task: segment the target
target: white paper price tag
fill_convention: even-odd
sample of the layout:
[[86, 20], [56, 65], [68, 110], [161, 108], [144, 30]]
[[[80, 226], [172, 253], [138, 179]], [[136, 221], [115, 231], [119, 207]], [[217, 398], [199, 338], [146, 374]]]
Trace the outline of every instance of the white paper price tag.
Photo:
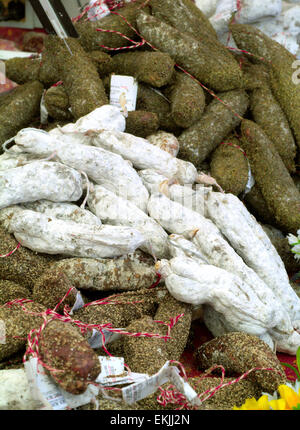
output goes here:
[[[88, 340], [88, 342], [91, 347], [91, 348], [96, 349], [101, 348], [103, 345], [103, 337], [101, 333], [97, 330], [93, 329], [92, 334], [92, 335]], [[114, 333], [103, 329], [103, 333], [105, 337], [105, 341], [104, 343], [105, 345], [114, 341], [120, 338], [122, 334], [118, 333]]]
[[122, 389], [123, 400], [128, 404], [132, 404], [149, 396], [157, 391], [158, 387], [170, 381], [192, 404], [200, 406], [201, 402], [197, 396], [197, 394], [189, 384], [179, 375], [179, 371], [177, 367], [171, 366], [168, 360], [158, 373], [150, 377], [146, 380], [129, 386]]
[[147, 397], [155, 392], [158, 388], [160, 386], [167, 382], [168, 382], [170, 376], [169, 373], [169, 362], [166, 362], [165, 364], [158, 373], [150, 377], [146, 380], [142, 382], [131, 385], [122, 389], [123, 400], [128, 404], [132, 404]]
[[42, 402], [43, 406], [42, 409], [51, 410], [65, 410], [68, 406], [59, 388], [55, 382], [51, 378], [51, 377], [45, 374], [45, 369], [38, 363], [37, 358], [30, 358], [29, 361], [24, 362], [24, 366], [32, 396], [36, 400]]
[[99, 358], [101, 366], [101, 373], [97, 379], [97, 381], [107, 377], [110, 376], [117, 376], [123, 374], [125, 370], [124, 367], [124, 358], [120, 357], [111, 357], [99, 356]]
[[110, 104], [118, 107], [124, 110], [124, 104], [128, 112], [129, 111], [133, 111], [136, 109], [136, 105], [138, 88], [138, 83], [134, 78], [130, 76], [116, 75], [112, 75], [111, 79], [110, 100]]
[[75, 304], [73, 306], [70, 312], [70, 315], [72, 315], [76, 310], [81, 309], [84, 305], [85, 304], [83, 300], [80, 292], [77, 292]]

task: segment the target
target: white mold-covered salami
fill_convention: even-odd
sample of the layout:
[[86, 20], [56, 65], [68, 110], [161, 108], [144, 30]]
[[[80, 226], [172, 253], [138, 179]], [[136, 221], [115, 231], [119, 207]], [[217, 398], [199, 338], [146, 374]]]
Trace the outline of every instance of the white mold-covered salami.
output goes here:
[[18, 369], [2, 370], [0, 372], [0, 410], [33, 410], [40, 409], [42, 406], [41, 402], [34, 400], [31, 394], [30, 388], [26, 374], [23, 368]]
[[207, 195], [206, 206], [210, 218], [219, 228], [235, 250], [243, 259], [274, 292], [283, 306], [287, 309], [292, 321], [300, 320], [300, 300], [290, 285], [289, 280], [284, 264], [281, 259], [269, 238], [257, 221], [248, 211], [242, 202], [235, 195], [211, 192]]
[[148, 209], [149, 215], [159, 223], [166, 230], [170, 233], [184, 235], [189, 239], [189, 232], [199, 229], [201, 230], [206, 229], [213, 231], [217, 234], [220, 234], [218, 229], [212, 222], [196, 212], [183, 206], [182, 204], [175, 202], [171, 200], [161, 193], [152, 194], [148, 203]]
[[167, 241], [168, 235], [158, 223], [147, 215], [131, 202], [118, 196], [105, 188], [100, 186], [94, 186], [94, 190], [90, 194], [88, 200], [88, 204], [91, 211], [100, 218], [103, 222], [112, 225], [120, 225], [132, 227], [138, 230], [146, 238], [146, 242], [141, 249], [158, 258], [168, 258], [168, 246]]
[[174, 157], [177, 157], [179, 150], [180, 147], [178, 139], [171, 133], [170, 133], [163, 131], [159, 131], [147, 137], [146, 141], [147, 140], [153, 145], [157, 146], [161, 149], [167, 152]]
[[[295, 355], [300, 345], [300, 335], [295, 330], [289, 334], [281, 332], [277, 327], [274, 328], [269, 328], [267, 332], [259, 336], [259, 337], [269, 345], [271, 349], [276, 349], [276, 351], [286, 353], [291, 355]], [[208, 305], [203, 305], [203, 316], [204, 322], [207, 327], [214, 336], [217, 337], [230, 332], [234, 332], [235, 328], [228, 322], [222, 314], [216, 311], [213, 307]]]
[[183, 236], [175, 234], [171, 234], [168, 238], [170, 253], [173, 258], [182, 256], [187, 257], [193, 258], [199, 264], [209, 264], [197, 246], [190, 241], [184, 238]]
[[145, 139], [131, 135], [132, 134], [110, 131], [104, 131], [96, 136], [93, 141], [94, 145], [115, 153], [132, 162], [135, 168], [139, 170], [148, 169], [152, 169], [167, 177], [176, 179], [183, 184], [192, 184], [197, 180], [198, 176], [197, 170], [192, 163], [176, 158], [167, 152], [152, 144]]
[[15, 138], [16, 144], [26, 152], [44, 157], [48, 157], [55, 154], [57, 159], [64, 164], [86, 173], [91, 180], [100, 185], [131, 201], [144, 211], [146, 211], [146, 207], [149, 196], [147, 189], [144, 186], [141, 179], [135, 170], [128, 161], [124, 160], [121, 156], [105, 150], [101, 148], [92, 147], [76, 143], [69, 143], [61, 140], [46, 133], [41, 133], [40, 130], [28, 129], [24, 129], [19, 132]]
[[[208, 305], [203, 305], [203, 320], [206, 326], [213, 335], [214, 337], [218, 337], [230, 332], [235, 332], [236, 329], [226, 321], [223, 315], [215, 310], [212, 306]], [[258, 336], [263, 341], [268, 344], [273, 351], [276, 345], [276, 344], [268, 332], [266, 332]]]
[[60, 163], [54, 162], [34, 161], [29, 164], [0, 172], [0, 209], [11, 205], [45, 199], [55, 202], [76, 201], [82, 196], [82, 181], [81, 174], [77, 171]]
[[80, 118], [74, 123], [69, 123], [62, 127], [56, 127], [48, 133], [68, 142], [79, 143], [86, 145], [92, 145], [92, 141], [94, 134], [103, 130], [108, 130], [124, 132], [126, 127], [126, 120], [118, 107], [110, 105], [104, 105], [99, 108]]
[[165, 189], [164, 194], [168, 193], [169, 185], [175, 182], [176, 183], [177, 181], [173, 179], [170, 179], [152, 169], [143, 169], [145, 170], [140, 170], [138, 173], [142, 180], [144, 185], [147, 189], [150, 194], [153, 194], [161, 192]]
[[26, 164], [34, 159], [34, 157], [29, 154], [22, 154], [17, 146], [14, 145], [13, 147], [9, 149], [9, 152], [5, 152], [1, 155], [0, 156], [0, 171], [22, 166]]
[[135, 229], [128, 227], [108, 226], [110, 225], [101, 226], [86, 224], [79, 224], [75, 222], [60, 220], [43, 214], [28, 210], [24, 210], [14, 215], [10, 222], [10, 231], [22, 245], [34, 251], [43, 253], [54, 254], [61, 254], [75, 257], [108, 258], [118, 257], [133, 252], [145, 242], [144, 237]]
[[200, 265], [192, 259], [187, 257], [174, 258], [169, 261], [163, 260], [156, 266], [164, 279], [167, 288], [172, 296], [174, 296], [177, 300], [195, 305], [204, 304], [209, 304], [216, 310], [225, 316], [226, 320], [238, 331], [245, 331], [250, 334], [261, 335], [265, 333], [269, 327], [274, 326], [274, 310], [261, 302], [253, 290], [238, 277], [214, 266], [204, 264]]
[[56, 203], [46, 200], [42, 200], [36, 202], [21, 204], [22, 209], [26, 209], [41, 213], [61, 220], [69, 220], [78, 223], [95, 225], [102, 226], [101, 220], [90, 211], [79, 207], [77, 205], [69, 203]]
[[66, 126], [62, 127], [62, 131], [70, 131], [82, 133], [93, 132], [97, 133], [103, 130], [107, 130], [114, 131], [124, 132], [126, 128], [126, 120], [120, 109], [118, 107], [111, 105], [103, 105], [86, 115], [80, 118], [74, 123], [67, 124]]
[[168, 186], [168, 190], [162, 189], [162, 192], [173, 201], [178, 203], [189, 209], [198, 213], [203, 216], [205, 216], [205, 196], [207, 192], [208, 188], [207, 188], [200, 184], [196, 184], [196, 190], [193, 189], [191, 185], [188, 184], [183, 186], [176, 184], [172, 184]]
[[277, 311], [270, 303], [262, 301], [254, 288], [250, 288], [242, 279], [214, 266], [197, 263], [194, 259], [181, 256], [168, 261], [163, 260], [155, 266], [164, 279], [168, 290], [177, 300], [194, 304], [203, 304], [204, 318], [209, 328], [215, 336], [232, 331], [243, 331], [257, 336], [266, 342], [272, 349], [275, 345], [277, 351], [295, 355], [300, 345], [300, 334], [291, 326], [290, 331], [281, 329], [275, 322]]
[[157, 194], [150, 197], [148, 205], [149, 215], [155, 219], [170, 233], [182, 235], [187, 239], [191, 239], [208, 263], [239, 277], [251, 288], [255, 290], [261, 301], [268, 305], [275, 310], [274, 322], [280, 329], [286, 333], [291, 333], [293, 330], [289, 316], [279, 299], [269, 287], [259, 277], [256, 272], [246, 265], [242, 259], [229, 244], [224, 238], [219, 230], [210, 220], [178, 203], [172, 201], [162, 194]]

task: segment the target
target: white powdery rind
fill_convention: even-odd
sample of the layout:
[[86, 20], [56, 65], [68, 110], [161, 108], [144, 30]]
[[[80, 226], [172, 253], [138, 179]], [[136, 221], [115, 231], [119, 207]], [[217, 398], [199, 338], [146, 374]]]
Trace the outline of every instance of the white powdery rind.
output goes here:
[[173, 234], [168, 237], [168, 241], [170, 253], [173, 258], [182, 256], [192, 258], [199, 264], [209, 264], [208, 262], [201, 252], [197, 246], [193, 244], [190, 240], [185, 239], [182, 235]]
[[128, 227], [108, 226], [100, 226], [88, 224], [79, 224], [75, 222], [59, 220], [55, 218], [29, 210], [24, 210], [15, 214], [10, 221], [10, 231], [22, 245], [34, 251], [49, 254], [61, 254], [75, 257], [108, 258], [117, 257], [131, 253], [144, 244], [145, 238], [136, 230]]
[[132, 162], [133, 166], [137, 169], [141, 170], [146, 169], [152, 169], [167, 177], [176, 179], [183, 184], [191, 184], [195, 182], [198, 176], [197, 171], [193, 164], [174, 157], [167, 152], [152, 144], [145, 139], [131, 135], [132, 134], [109, 131], [104, 131], [96, 136], [93, 141], [94, 145], [115, 153]]
[[148, 209], [149, 215], [159, 223], [166, 230], [170, 233], [184, 235], [188, 240], [190, 232], [199, 229], [208, 229], [215, 231], [216, 234], [220, 234], [218, 229], [211, 221], [206, 219], [198, 213], [185, 207], [181, 204], [173, 201], [161, 193], [152, 194], [148, 203]]
[[41, 404], [32, 398], [26, 374], [24, 369], [12, 369], [8, 370], [0, 370], [0, 410], [33, 410], [40, 409]]
[[170, 183], [172, 183], [177, 180], [168, 179], [166, 176], [159, 173], [152, 169], [143, 169], [145, 170], [140, 170], [138, 173], [141, 178], [144, 185], [147, 189], [149, 193], [149, 194], [153, 194], [161, 192], [162, 189], [166, 184], [168, 189], [169, 182]]
[[167, 152], [174, 157], [177, 157], [180, 147], [180, 145], [178, 139], [171, 133], [170, 133], [163, 131], [159, 131], [147, 137], [146, 141], [147, 140], [153, 145], [154, 145]]
[[235, 250], [243, 259], [247, 265], [253, 269], [275, 294], [283, 307], [287, 310], [292, 322], [300, 319], [300, 300], [290, 285], [288, 276], [283, 262], [269, 238], [257, 221], [248, 211], [241, 201], [235, 195], [211, 192], [207, 195], [206, 206], [209, 217], [219, 228]]
[[46, 200], [42, 200], [37, 202], [21, 204], [21, 208], [30, 210], [44, 214], [48, 216], [56, 218], [62, 220], [66, 220], [72, 221], [78, 223], [95, 225], [102, 226], [101, 220], [90, 211], [79, 207], [77, 205], [69, 203], [56, 203]]
[[91, 211], [105, 223], [112, 225], [119, 225], [132, 227], [141, 232], [141, 234], [145, 237], [146, 241], [145, 245], [142, 246], [141, 249], [158, 258], [168, 258], [168, 253], [167, 234], [161, 226], [136, 206], [129, 201], [122, 198], [100, 186], [94, 186], [94, 190], [90, 194], [88, 200], [88, 204]]
[[[223, 335], [227, 333], [234, 332], [237, 330], [226, 321], [223, 315], [215, 310], [212, 306], [208, 305], [203, 305], [203, 320], [206, 326], [213, 335], [214, 337], [218, 337]], [[274, 350], [276, 345], [279, 346], [274, 341], [268, 332], [266, 332], [258, 336], [263, 341], [268, 344], [271, 349]], [[288, 352], [287, 350], [283, 352]]]
[[85, 172], [91, 180], [100, 185], [131, 201], [141, 209], [145, 211], [149, 195], [148, 191], [144, 186], [140, 177], [128, 161], [124, 160], [121, 156], [105, 150], [101, 148], [92, 147], [72, 142], [63, 141], [46, 133], [41, 133], [40, 130], [26, 129], [22, 129], [18, 134], [15, 139], [16, 144], [26, 152], [44, 157], [48, 157], [54, 154], [60, 162], [77, 170]]
[[273, 319], [273, 327], [277, 327], [279, 331], [289, 335], [293, 332], [293, 327], [288, 313], [272, 290], [259, 277], [254, 270], [247, 266], [241, 258], [224, 238], [215, 224], [201, 215], [185, 207], [178, 203], [172, 201], [162, 194], [151, 195], [148, 205], [149, 215], [158, 221], [168, 232], [175, 234], [182, 235], [187, 239], [192, 239], [193, 244], [198, 248], [202, 255], [210, 264], [226, 271], [242, 279], [258, 295], [260, 300], [272, 309], [274, 314]]
[[165, 281], [166, 286], [169, 291], [177, 300], [195, 305], [208, 304], [223, 315], [230, 324], [238, 331], [244, 331], [256, 335], [261, 335], [267, 331], [267, 329], [273, 325], [274, 311], [262, 302], [253, 290], [238, 277], [224, 270], [211, 265], [204, 264], [200, 265], [191, 258], [181, 256], [170, 260], [171, 261], [163, 260], [157, 264], [158, 269]]
[[24, 166], [11, 169], [0, 172], [0, 208], [2, 208], [20, 203], [30, 202], [38, 200], [45, 199], [55, 202], [78, 201], [82, 194], [82, 183], [81, 174], [75, 170], [60, 163], [39, 161], [34, 161]]
[[28, 154], [24, 154], [20, 153], [20, 149], [15, 145], [8, 150], [10, 151], [5, 152], [1, 155], [0, 156], [0, 171], [18, 167], [22, 166], [26, 164], [34, 159], [34, 157]]

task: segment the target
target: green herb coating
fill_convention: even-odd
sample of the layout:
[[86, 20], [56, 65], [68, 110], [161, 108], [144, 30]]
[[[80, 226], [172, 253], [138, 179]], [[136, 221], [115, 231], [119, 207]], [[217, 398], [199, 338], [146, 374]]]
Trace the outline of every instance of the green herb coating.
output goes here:
[[[169, 358], [165, 341], [163, 339], [154, 337], [143, 337], [145, 336], [136, 337], [126, 336], [124, 339], [124, 359], [126, 363], [133, 372], [144, 373], [151, 375], [157, 373]], [[127, 328], [128, 331], [132, 333], [141, 333], [160, 334], [161, 327], [159, 323], [155, 323], [150, 316], [143, 316], [143, 317], [132, 322]]]
[[115, 31], [119, 32], [131, 39], [135, 39], [137, 35], [132, 28], [128, 25], [127, 20], [136, 29], [136, 16], [140, 10], [139, 8], [143, 0], [138, 0], [137, 2], [125, 6], [115, 11], [118, 15], [114, 14], [111, 14], [101, 19], [101, 21], [80, 21], [74, 25], [80, 37], [79, 40], [86, 51], [99, 50], [106, 52], [106, 48], [101, 48], [101, 45], [113, 48], [117, 48], [129, 45], [131, 45], [131, 43], [118, 34], [97, 31], [98, 28]]
[[[7, 258], [0, 258], [0, 279], [4, 279], [12, 281], [21, 286], [28, 288], [32, 291], [35, 282], [50, 265], [53, 261], [57, 260], [57, 257], [34, 252], [24, 247], [20, 246], [19, 249]], [[16, 248], [18, 243], [15, 239], [13, 235], [10, 234], [0, 225], [0, 255], [5, 255]]]
[[0, 306], [5, 304], [6, 303], [19, 298], [19, 299], [26, 298], [24, 299], [29, 299], [31, 298], [31, 294], [30, 290], [26, 288], [11, 281], [5, 280], [0, 280]]
[[209, 20], [199, 8], [190, 0], [165, 0], [162, 2], [159, 0], [151, 0], [149, 4], [152, 10], [152, 14], [159, 19], [167, 23], [182, 32], [189, 33], [197, 39], [202, 40], [203, 38], [212, 39], [212, 37], [217, 40], [217, 34]]
[[295, 161], [296, 153], [297, 149], [294, 138], [289, 126], [286, 116], [274, 97], [271, 90], [267, 85], [253, 91], [250, 97], [250, 109], [252, 113], [254, 121], [261, 127], [272, 142], [277, 150], [289, 172], [293, 172], [296, 170]]
[[159, 94], [156, 90], [149, 86], [139, 83], [138, 89], [137, 104], [136, 109], [138, 110], [152, 112], [157, 114], [159, 121], [159, 128], [162, 130], [177, 134], [183, 129], [178, 127], [173, 118], [171, 113], [170, 102], [163, 95]]
[[115, 55], [112, 59], [114, 72], [118, 74], [133, 76], [139, 81], [155, 87], [161, 87], [168, 84], [170, 81], [174, 72], [174, 66], [175, 64], [168, 54], [156, 51], [152, 52], [144, 51], [136, 51], [134, 52], [128, 52]]
[[[33, 290], [32, 296], [34, 301], [39, 303], [45, 306], [49, 309], [54, 309], [58, 303], [62, 300], [72, 286], [71, 282], [68, 279], [63, 273], [50, 267], [50, 268], [43, 273], [41, 277], [37, 279], [34, 285]], [[76, 299], [77, 290], [73, 289], [65, 299], [57, 310], [58, 312], [62, 312], [65, 305], [69, 305], [71, 309], [75, 303]]]
[[6, 70], [6, 74], [7, 78], [11, 80], [20, 85], [29, 82], [39, 80], [40, 64], [40, 60], [35, 58], [16, 58], [18, 57], [7, 60], [5, 63]]
[[[17, 134], [19, 130], [28, 126], [40, 112], [40, 105], [43, 89], [42, 84], [37, 81], [34, 81], [15, 88], [11, 94], [10, 98], [7, 104], [1, 106], [0, 111], [0, 145]], [[0, 149], [0, 153], [2, 153], [2, 149]]]
[[25, 349], [28, 335], [32, 329], [38, 329], [42, 324], [44, 320], [41, 316], [32, 315], [30, 312], [36, 313], [42, 312], [46, 310], [41, 304], [30, 302], [24, 305], [29, 312], [26, 312], [18, 305], [6, 306], [0, 307], [0, 319], [5, 323], [5, 332], [6, 342], [0, 346], [0, 362], [5, 360], [11, 356]]
[[73, 116], [69, 110], [69, 106], [70, 107], [68, 94], [62, 85], [56, 87], [52, 87], [47, 90], [44, 97], [45, 106], [49, 114], [53, 119], [61, 121], [68, 121], [72, 120]]
[[158, 19], [141, 11], [136, 21], [141, 35], [157, 49], [168, 54], [176, 63], [191, 74], [203, 84], [216, 91], [228, 91], [242, 87], [242, 74], [239, 66], [233, 56], [226, 51], [222, 54], [212, 41], [211, 46], [204, 41], [200, 41], [195, 39], [189, 34], [182, 33], [173, 27]]
[[[298, 147], [300, 147], [300, 124], [299, 120], [300, 104], [300, 86], [297, 81], [297, 69], [294, 64], [296, 60], [294, 55], [293, 55], [281, 45], [267, 36], [259, 30], [249, 25], [233, 24], [230, 27], [235, 41], [238, 47], [255, 55], [256, 57], [251, 57], [252, 61], [263, 62], [269, 67], [271, 88], [274, 95], [288, 119], [289, 124], [294, 134]], [[262, 57], [264, 60], [258, 59]]]
[[[154, 321], [162, 321], [167, 324], [170, 324], [171, 320], [179, 315], [184, 314], [182, 316], [171, 330], [169, 340], [167, 340], [166, 347], [169, 360], [179, 360], [186, 347], [191, 326], [192, 316], [192, 309], [191, 305], [180, 302], [168, 293], [162, 300], [154, 317]], [[167, 334], [167, 326], [162, 325], [160, 329], [162, 334]]]
[[[179, 137], [180, 148], [179, 157], [191, 162], [197, 167], [201, 164], [220, 143], [240, 124], [241, 120], [234, 112], [243, 117], [248, 107], [249, 99], [245, 91], [241, 90], [231, 91], [217, 94], [218, 98], [222, 100], [224, 104], [217, 99], [213, 100], [206, 108], [200, 120], [196, 123], [184, 131]], [[227, 106], [231, 107], [231, 111]]]
[[274, 216], [276, 223], [281, 227], [284, 232], [295, 233], [300, 227], [300, 194], [283, 162], [273, 144], [262, 130], [259, 125], [249, 120], [243, 120], [241, 125], [242, 137], [242, 148], [246, 151], [254, 177], [260, 189], [269, 209]]
[[96, 354], [81, 334], [79, 329], [69, 323], [53, 320], [48, 323], [41, 333], [39, 341], [39, 349], [41, 358], [45, 364], [56, 370], [60, 370], [61, 372], [51, 371], [51, 375], [58, 384], [61, 387], [66, 391], [73, 394], [81, 394], [85, 392], [89, 383], [94, 382], [97, 377], [101, 372], [101, 368], [99, 360]]
[[266, 368], [271, 368], [275, 370], [274, 372], [268, 371], [258, 371], [254, 372], [247, 377], [247, 380], [252, 381], [259, 385], [263, 391], [271, 393], [277, 390], [279, 385], [286, 383], [286, 377], [283, 369], [277, 357], [266, 343], [257, 337], [241, 332], [232, 332], [218, 337], [200, 346], [196, 351], [195, 356], [201, 369], [207, 369], [216, 364], [222, 365], [225, 369], [227, 376], [232, 372], [242, 374], [255, 367]]
[[72, 113], [75, 119], [78, 119], [99, 107], [108, 103], [104, 88], [96, 67], [94, 63], [79, 43], [77, 39], [67, 38], [66, 41], [72, 53], [69, 52], [62, 40], [58, 41], [54, 35], [52, 38], [54, 40], [53, 49], [58, 50], [53, 53], [53, 59], [57, 68], [60, 77], [64, 84], [65, 89], [68, 95]]
[[225, 192], [233, 194], [237, 196], [245, 191], [248, 180], [249, 169], [246, 157], [240, 149], [229, 144], [240, 146], [240, 141], [236, 138], [233, 137], [229, 139], [225, 139], [224, 144], [220, 145], [213, 153], [211, 158], [210, 169], [211, 176], [216, 179], [217, 182]]
[[159, 122], [157, 114], [151, 112], [141, 111], [131, 111], [133, 112], [128, 112], [128, 116], [126, 120], [126, 133], [132, 134], [139, 137], [145, 138], [158, 130], [159, 126]]
[[181, 72], [176, 72], [175, 76], [174, 83], [167, 88], [163, 93], [171, 100], [171, 111], [173, 119], [178, 126], [182, 128], [188, 128], [200, 119], [204, 111], [206, 105], [204, 92], [201, 86], [189, 76]]

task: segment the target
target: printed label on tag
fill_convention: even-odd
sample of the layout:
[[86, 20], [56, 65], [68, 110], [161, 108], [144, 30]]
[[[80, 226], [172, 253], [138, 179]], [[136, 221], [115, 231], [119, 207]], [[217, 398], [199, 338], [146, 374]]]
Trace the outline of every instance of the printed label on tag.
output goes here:
[[87, 389], [83, 394], [77, 395], [76, 395], [69, 393], [62, 389], [60, 389], [67, 404], [71, 409], [76, 408], [80, 406], [85, 405], [91, 402], [98, 395], [99, 391], [99, 387], [93, 386], [95, 385], [90, 384]]
[[82, 308], [84, 305], [85, 304], [83, 300], [80, 292], [78, 291], [76, 296], [76, 300], [75, 303], [70, 312], [70, 315], [72, 315], [74, 311], [75, 311]]
[[125, 372], [125, 376], [109, 377], [105, 378], [101, 381], [101, 385], [106, 386], [110, 386], [121, 385], [139, 383], [143, 382], [149, 378], [149, 376], [150, 375], [131, 372], [132, 373]]
[[138, 83], [134, 78], [130, 76], [116, 75], [112, 75], [111, 79], [110, 100], [110, 104], [118, 107], [124, 110], [124, 106], [128, 111], [133, 111], [136, 109], [136, 105], [138, 88]]
[[59, 388], [56, 384], [51, 378], [51, 377], [45, 374], [45, 371], [42, 366], [38, 363], [37, 358], [30, 358], [29, 361], [24, 362], [24, 366], [32, 395], [35, 400], [41, 401], [43, 405], [42, 409], [65, 410], [68, 406]]
[[[91, 348], [95, 349], [99, 348], [103, 346], [103, 338], [102, 333], [97, 330], [93, 329], [92, 334], [92, 335], [88, 340], [88, 342], [91, 347]], [[120, 338], [122, 334], [118, 333], [114, 333], [103, 329], [103, 333], [105, 337], [104, 345], [105, 343], [105, 345], [114, 341]]]
[[101, 374], [98, 376], [97, 381], [107, 377], [110, 376], [116, 376], [120, 375], [124, 373], [124, 358], [120, 357], [111, 357], [99, 356], [99, 358], [101, 366]]
[[158, 373], [150, 377], [146, 380], [140, 383], [136, 383], [122, 389], [122, 393], [123, 399], [127, 404], [132, 404], [154, 393], [158, 388], [158, 387], [169, 381], [169, 361], [165, 363], [165, 364]]
[[201, 403], [200, 399], [197, 396], [197, 392], [179, 375], [179, 371], [177, 367], [173, 367], [169, 369], [171, 370], [170, 374], [170, 382], [174, 385], [175, 385], [178, 390], [179, 391], [186, 397], [188, 401], [195, 405], [200, 405]]
[[191, 386], [179, 375], [179, 371], [177, 367], [171, 366], [168, 360], [158, 373], [150, 377], [146, 380], [140, 383], [136, 383], [122, 389], [123, 400], [128, 404], [132, 404], [149, 396], [157, 391], [158, 387], [170, 381], [192, 404], [199, 405], [202, 403], [197, 396], [197, 394]]
[[97, 4], [93, 7], [87, 12], [88, 18], [91, 21], [96, 21], [101, 19], [110, 14], [110, 11], [107, 5], [104, 0], [101, 1], [103, 2], [99, 2], [99, 0], [91, 0], [88, 6], [92, 6], [96, 3]]

